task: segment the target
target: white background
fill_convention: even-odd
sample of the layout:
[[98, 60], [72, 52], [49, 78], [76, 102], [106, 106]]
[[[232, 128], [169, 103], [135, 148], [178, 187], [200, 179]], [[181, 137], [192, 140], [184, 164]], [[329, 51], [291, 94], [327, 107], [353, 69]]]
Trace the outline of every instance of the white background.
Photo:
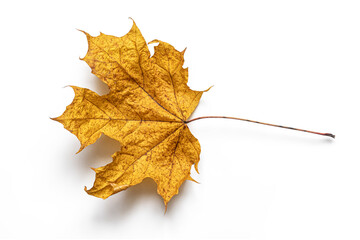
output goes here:
[[[6, 238], [38, 239], [61, 238], [97, 238], [212, 239], [227, 238], [252, 239], [360, 239], [360, 116], [359, 112], [360, 46], [360, 1], [354, 1], [157, 1], [1, 1], [0, 6], [1, 111], [0, 236]], [[120, 147], [115, 141], [105, 137], [75, 156], [80, 145], [77, 139], [58, 123], [48, 118], [61, 115], [74, 96], [72, 90], [63, 86], [74, 85], [89, 88], [101, 94], [107, 93], [107, 87], [91, 74], [89, 66], [78, 59], [86, 54], [87, 44], [85, 36], [75, 29], [82, 29], [95, 36], [100, 32], [119, 36], [126, 35], [132, 24], [128, 17], [134, 19], [147, 41], [159, 39], [170, 43], [180, 51], [187, 47], [185, 66], [189, 66], [189, 84], [192, 89], [201, 90], [214, 86], [202, 99], [193, 116], [216, 115], [234, 116], [335, 134], [336, 139], [238, 121], [206, 119], [189, 124], [191, 130], [201, 143], [200, 175], [192, 176], [202, 184], [187, 182], [180, 188], [180, 194], [173, 198], [165, 215], [162, 199], [156, 193], [156, 185], [151, 179], [105, 200], [87, 195], [83, 190], [84, 186], [92, 187], [94, 172], [89, 168], [105, 165]]]

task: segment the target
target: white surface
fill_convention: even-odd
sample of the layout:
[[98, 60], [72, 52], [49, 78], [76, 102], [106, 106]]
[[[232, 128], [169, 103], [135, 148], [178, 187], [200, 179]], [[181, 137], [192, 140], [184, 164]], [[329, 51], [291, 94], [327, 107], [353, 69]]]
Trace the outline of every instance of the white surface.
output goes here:
[[[360, 211], [360, 130], [359, 97], [360, 59], [360, 1], [178, 1], [151, 1], [141, 2], [129, 1], [7, 1], [0, 2], [1, 39], [0, 54], [2, 87], [1, 96], [1, 112], [2, 140], [1, 149], [0, 236], [6, 238], [36, 239], [63, 238], [110, 238], [199, 239], [203, 238], [276, 239], [360, 239]], [[88, 195], [82, 189], [93, 185], [94, 173], [89, 167], [98, 167], [110, 161], [110, 155], [119, 149], [119, 144], [105, 137], [76, 156], [79, 145], [78, 140], [58, 123], [49, 119], [60, 115], [73, 98], [72, 90], [62, 86], [73, 85], [89, 88], [103, 94], [107, 89], [91, 72], [86, 63], [79, 60], [87, 51], [86, 37], [77, 28], [96, 36], [100, 32], [121, 36], [126, 34], [132, 24], [128, 17], [134, 18], [146, 40], [159, 39], [170, 43], [180, 50], [187, 48], [185, 65], [189, 67], [189, 84], [194, 89], [201, 90], [214, 85], [203, 97], [193, 117], [208, 115], [235, 116], [336, 134], [336, 140], [309, 134], [230, 120], [204, 120], [191, 123], [191, 131], [200, 141], [202, 149], [199, 175], [193, 175], [201, 184], [188, 182], [181, 187], [180, 194], [171, 201], [166, 216], [162, 200], [156, 193], [156, 186], [151, 180], [111, 197], [104, 201]]]

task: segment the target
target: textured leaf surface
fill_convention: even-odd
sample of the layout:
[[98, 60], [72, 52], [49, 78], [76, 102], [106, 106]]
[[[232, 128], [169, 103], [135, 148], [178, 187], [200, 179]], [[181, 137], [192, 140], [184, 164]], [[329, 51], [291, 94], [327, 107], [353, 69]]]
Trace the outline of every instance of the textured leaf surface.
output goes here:
[[186, 121], [195, 109], [204, 91], [193, 91], [187, 86], [188, 70], [183, 68], [184, 58], [184, 52], [179, 52], [171, 45], [156, 39], [150, 43], [158, 43], [154, 54], [151, 58], [148, 46], [135, 23], [130, 30], [124, 37], [118, 37], [102, 34], [96, 37], [91, 36], [85, 32], [89, 47], [87, 54], [83, 59], [91, 68], [93, 73], [109, 86], [110, 90], [109, 94], [101, 96], [90, 90], [78, 87], [72, 87], [75, 93], [75, 98], [62, 115], [53, 119], [63, 124], [65, 128], [77, 136], [81, 144], [80, 151], [94, 142], [103, 134], [120, 142], [122, 147], [120, 151], [112, 155], [113, 161], [108, 165], [95, 169], [96, 177], [93, 187], [89, 190], [85, 189], [87, 193], [104, 199], [115, 193], [142, 182], [146, 178], [152, 178], [157, 184], [157, 190], [164, 200], [165, 206], [177, 192], [184, 180], [192, 180], [189, 173], [193, 164], [196, 170], [199, 161], [200, 145], [198, 141], [191, 133], [186, 125]]

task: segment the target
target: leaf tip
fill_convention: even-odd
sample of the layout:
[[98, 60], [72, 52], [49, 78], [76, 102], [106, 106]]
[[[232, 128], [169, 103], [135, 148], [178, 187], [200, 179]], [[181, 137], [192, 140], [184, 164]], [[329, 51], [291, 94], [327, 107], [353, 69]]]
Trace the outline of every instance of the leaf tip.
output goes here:
[[75, 30], [77, 30], [83, 33], [88, 36], [89, 34], [83, 30], [75, 28], [77, 29]]
[[213, 85], [211, 86], [207, 89], [202, 92], [207, 92], [212, 88], [215, 86]]
[[153, 40], [147, 43], [149, 44], [147, 45], [151, 44], [158, 43], [162, 42], [156, 39], [155, 39]]
[[165, 207], [164, 212], [164, 216], [166, 214], [167, 210], [168, 202], [167, 202], [164, 200]]
[[185, 47], [185, 49], [180, 53], [183, 55], [184, 55], [186, 50], [187, 50], [187, 47]]
[[86, 32], [85, 31], [80, 29], [75, 29], [85, 34], [88, 40], [90, 37], [92, 36]]
[[79, 149], [76, 153], [77, 154], [81, 152], [85, 147], [85, 145], [81, 145]]
[[100, 198], [105, 199], [109, 197], [109, 195], [102, 194], [100, 193], [99, 195], [98, 191], [94, 190], [96, 191], [92, 190], [94, 189], [92, 188], [88, 190], [86, 186], [85, 185], [84, 190], [85, 192], [90, 195]]
[[192, 181], [198, 184], [201, 184], [199, 182], [194, 179], [189, 175], [187, 179], [187, 180]]
[[132, 23], [135, 24], [135, 22], [133, 18], [131, 17], [127, 17], [134, 22]]
[[198, 174], [200, 174], [198, 168], [198, 163], [196, 162], [194, 166], [195, 169]]

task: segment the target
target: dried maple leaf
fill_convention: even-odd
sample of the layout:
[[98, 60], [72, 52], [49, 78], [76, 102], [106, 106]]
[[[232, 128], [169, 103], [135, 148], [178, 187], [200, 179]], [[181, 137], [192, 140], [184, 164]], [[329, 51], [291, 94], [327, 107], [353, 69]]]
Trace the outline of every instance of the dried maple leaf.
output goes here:
[[196, 170], [199, 161], [200, 145], [198, 141], [190, 132], [187, 123], [204, 118], [220, 118], [233, 119], [306, 132], [335, 138], [332, 133], [322, 133], [260, 122], [241, 118], [218, 116], [208, 116], [187, 120], [197, 106], [204, 91], [194, 91], [187, 86], [188, 76], [188, 70], [183, 68], [184, 58], [184, 52], [179, 52], [170, 44], [157, 40], [149, 43], [160, 43], [155, 48], [155, 53], [151, 58], [148, 47], [134, 21], [131, 29], [124, 37], [118, 37], [102, 34], [96, 37], [91, 36], [85, 32], [89, 47], [87, 54], [83, 59], [91, 68], [93, 73], [109, 86], [110, 90], [109, 94], [101, 96], [90, 90], [78, 87], [72, 87], [76, 97], [61, 116], [53, 119], [62, 123], [64, 127], [78, 137], [81, 143], [80, 151], [94, 142], [103, 134], [120, 142], [122, 148], [112, 156], [113, 161], [108, 165], [95, 169], [96, 177], [93, 187], [89, 190], [85, 189], [87, 193], [104, 199], [127, 188], [140, 183], [146, 178], [152, 178], [157, 184], [157, 191], [162, 197], [166, 206], [172, 197], [178, 193], [178, 189], [185, 180], [193, 180], [190, 175], [190, 170], [193, 164]]
[[183, 68], [184, 58], [184, 52], [179, 52], [169, 44], [155, 39], [152, 43], [160, 43], [155, 48], [155, 54], [151, 57], [147, 44], [134, 21], [131, 29], [124, 37], [118, 37], [102, 34], [96, 37], [91, 36], [85, 32], [89, 47], [87, 54], [83, 59], [91, 68], [93, 73], [109, 86], [110, 90], [109, 94], [101, 96], [90, 90], [78, 87], [72, 87], [75, 93], [75, 98], [62, 115], [53, 119], [63, 124], [65, 128], [77, 136], [81, 144], [80, 151], [94, 142], [103, 134], [120, 142], [122, 148], [112, 156], [113, 161], [108, 165], [95, 169], [96, 179], [93, 186], [87, 193], [104, 199], [115, 193], [119, 192], [142, 182], [146, 178], [152, 178], [157, 184], [157, 191], [162, 197], [166, 206], [172, 197], [178, 193], [178, 189], [185, 180], [193, 180], [190, 176], [190, 170], [193, 164], [196, 170], [199, 161], [200, 145], [198, 141], [189, 130], [186, 121], [197, 106], [204, 91], [194, 91], [187, 86], [188, 76], [188, 70]]

